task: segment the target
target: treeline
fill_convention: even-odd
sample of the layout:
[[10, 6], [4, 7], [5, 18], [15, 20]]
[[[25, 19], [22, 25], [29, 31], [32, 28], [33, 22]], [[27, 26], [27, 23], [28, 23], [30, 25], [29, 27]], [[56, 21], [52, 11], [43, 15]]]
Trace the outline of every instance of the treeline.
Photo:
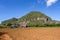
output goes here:
[[27, 24], [27, 27], [60, 27], [60, 23], [56, 23], [58, 24], [54, 23], [49, 24], [51, 23], [47, 23], [36, 21], [35, 22], [31, 22]]
[[[27, 24], [26, 28], [29, 27], [60, 27], [60, 24], [46, 24], [42, 25], [38, 24]], [[20, 28], [17, 26], [9, 26], [11, 25], [5, 26], [1, 26], [0, 24], [0, 28]]]

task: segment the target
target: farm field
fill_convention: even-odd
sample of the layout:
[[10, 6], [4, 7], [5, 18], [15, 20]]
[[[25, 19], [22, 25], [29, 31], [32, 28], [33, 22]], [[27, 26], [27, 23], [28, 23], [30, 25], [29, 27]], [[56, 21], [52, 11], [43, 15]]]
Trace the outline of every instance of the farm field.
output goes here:
[[14, 40], [60, 40], [60, 28], [57, 27], [53, 28], [55, 27], [51, 28], [2, 28], [1, 27], [0, 32], [5, 32]]

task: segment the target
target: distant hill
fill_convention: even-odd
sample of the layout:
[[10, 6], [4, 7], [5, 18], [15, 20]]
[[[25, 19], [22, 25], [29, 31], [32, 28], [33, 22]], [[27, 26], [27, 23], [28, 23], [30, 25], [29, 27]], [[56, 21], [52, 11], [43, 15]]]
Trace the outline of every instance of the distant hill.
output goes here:
[[25, 15], [20, 18], [14, 18], [7, 20], [4, 21], [0, 24], [8, 26], [15, 25], [21, 27], [25, 27], [23, 26], [28, 27], [40, 27], [49, 26], [53, 26], [51, 25], [52, 23], [54, 27], [55, 24], [59, 24], [59, 22], [57, 21], [52, 20], [51, 18], [43, 13], [36, 11], [31, 11], [33, 12], [29, 12], [29, 13]]
[[11, 25], [18, 25], [17, 21], [19, 20], [16, 18], [12, 18], [4, 21], [2, 21], [1, 25], [5, 26], [5, 27], [9, 26], [7, 27], [11, 27]]
[[52, 21], [52, 19], [44, 14], [40, 12], [32, 11], [34, 12], [31, 12], [20, 18], [19, 19], [18, 21], [21, 22], [25, 21], [27, 24], [27, 26], [31, 26], [29, 25], [34, 26], [38, 26], [43, 25]]
[[6, 24], [5, 25], [9, 23], [14, 23], [19, 20], [16, 18], [12, 18], [7, 20], [6, 20], [2, 22], [2, 24]]
[[39, 18], [44, 19], [42, 18], [47, 18], [49, 22], [49, 19], [51, 22], [52, 19], [44, 14], [40, 12], [32, 11], [34, 12], [31, 12], [27, 14], [19, 19], [21, 21], [34, 21], [35, 20], [36, 21], [41, 19]]

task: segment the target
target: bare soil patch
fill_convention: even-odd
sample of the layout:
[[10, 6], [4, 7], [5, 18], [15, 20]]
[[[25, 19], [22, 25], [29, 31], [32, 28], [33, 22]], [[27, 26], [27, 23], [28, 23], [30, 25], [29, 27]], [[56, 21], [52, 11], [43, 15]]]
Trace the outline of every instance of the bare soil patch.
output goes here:
[[[9, 34], [7, 35], [11, 35], [9, 36], [14, 40], [60, 40], [60, 28], [13, 28], [15, 29], [11, 28], [13, 29], [9, 28], [2, 28], [1, 30], [0, 28], [0, 32], [7, 32]], [[6, 35], [6, 34], [5, 33], [5, 35]]]

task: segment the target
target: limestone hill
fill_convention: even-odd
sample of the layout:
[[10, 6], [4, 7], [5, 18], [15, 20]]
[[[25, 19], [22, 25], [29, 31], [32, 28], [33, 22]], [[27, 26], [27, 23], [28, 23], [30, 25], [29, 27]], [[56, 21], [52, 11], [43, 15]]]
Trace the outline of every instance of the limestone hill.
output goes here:
[[1, 24], [5, 26], [14, 27], [12, 28], [19, 27], [39, 27], [52, 26], [56, 26], [57, 23], [60, 27], [60, 22], [59, 21], [55, 21], [53, 20], [48, 16], [43, 13], [37, 11], [33, 11], [31, 12], [30, 12], [20, 18], [14, 18], [7, 20], [3, 21]]

